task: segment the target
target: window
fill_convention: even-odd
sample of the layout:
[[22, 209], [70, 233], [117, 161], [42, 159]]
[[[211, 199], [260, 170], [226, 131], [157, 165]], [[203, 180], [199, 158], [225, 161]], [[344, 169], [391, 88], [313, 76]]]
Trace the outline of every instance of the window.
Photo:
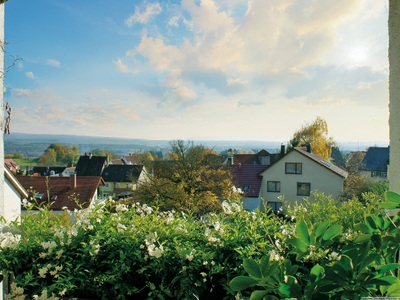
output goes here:
[[387, 178], [387, 172], [373, 171], [371, 173], [371, 177]]
[[267, 192], [280, 192], [280, 181], [268, 181], [267, 184]]
[[304, 183], [298, 182], [297, 185], [297, 195], [300, 196], [310, 196], [311, 184], [309, 183]]
[[285, 173], [288, 174], [302, 174], [302, 163], [285, 163]]
[[274, 212], [278, 212], [282, 207], [282, 202], [268, 202], [267, 204], [271, 209]]

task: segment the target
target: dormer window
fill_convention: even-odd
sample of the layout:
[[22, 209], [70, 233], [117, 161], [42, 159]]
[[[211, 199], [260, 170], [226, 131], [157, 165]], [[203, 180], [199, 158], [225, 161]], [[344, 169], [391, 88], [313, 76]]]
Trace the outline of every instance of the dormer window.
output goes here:
[[37, 195], [36, 193], [35, 199], [38, 200], [42, 200], [42, 198], [44, 194], [42, 193], [38, 193]]

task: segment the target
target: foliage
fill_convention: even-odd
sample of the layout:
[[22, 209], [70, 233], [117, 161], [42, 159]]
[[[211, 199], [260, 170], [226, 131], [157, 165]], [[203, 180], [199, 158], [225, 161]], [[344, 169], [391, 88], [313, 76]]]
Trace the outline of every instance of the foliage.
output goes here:
[[[330, 215], [321, 212], [326, 219], [312, 222], [301, 219], [297, 219], [295, 233], [285, 241], [286, 246], [280, 248], [285, 250], [286, 255], [279, 254], [279, 259], [269, 256], [259, 259], [252, 258], [244, 260], [243, 264], [247, 275], [240, 275], [231, 280], [230, 286], [234, 291], [238, 291], [245, 295], [250, 295], [250, 299], [287, 299], [291, 298], [302, 299], [358, 299], [362, 297], [400, 297], [399, 263], [398, 258], [400, 243], [400, 219], [397, 214], [393, 219], [383, 213], [365, 214], [363, 219], [352, 227], [352, 234], [336, 221], [330, 221]], [[399, 207], [400, 195], [393, 193], [386, 193], [386, 202], [381, 206], [386, 207], [390, 202], [393, 207]]]
[[366, 152], [362, 151], [355, 151], [357, 152], [353, 152], [350, 154], [346, 163], [346, 169], [349, 173], [350, 174], [358, 174], [359, 172], [364, 166], [362, 162], [366, 154]]
[[105, 156], [109, 158], [110, 159], [119, 158], [119, 156], [113, 152], [111, 151], [97, 148], [91, 151], [91, 152], [93, 156]]
[[77, 163], [80, 155], [78, 148], [76, 145], [70, 147], [70, 146], [58, 144], [51, 144], [45, 151], [38, 159], [38, 163], [45, 165], [63, 165], [70, 166]]
[[136, 203], [131, 205], [110, 201], [98, 206], [71, 212], [65, 211], [63, 217], [56, 217], [44, 207], [34, 212], [29, 203], [27, 214], [23, 216], [21, 223], [2, 224], [0, 238], [0, 270], [12, 276], [16, 289], [21, 287], [28, 300], [34, 295], [43, 294], [61, 296], [65, 299], [76, 297], [104, 299], [343, 299], [357, 299], [361, 297], [400, 297], [399, 267], [400, 229], [400, 217], [393, 212], [389, 214], [387, 209], [398, 209], [400, 205], [400, 195], [387, 191], [382, 199], [374, 195], [366, 195], [365, 204], [354, 199], [346, 202], [341, 202], [321, 194], [314, 195], [315, 201], [298, 204], [288, 209], [287, 219], [280, 219], [272, 214], [245, 211], [235, 202], [222, 202], [222, 213], [211, 213], [198, 218], [191, 214], [170, 211], [162, 212], [155, 208]]
[[329, 161], [331, 155], [332, 147], [336, 147], [336, 143], [332, 138], [327, 136], [328, 134], [328, 127], [326, 121], [320, 117], [317, 117], [313, 123], [304, 125], [299, 130], [295, 132], [288, 146], [288, 152], [291, 148], [300, 146], [309, 142], [312, 148], [312, 152]]
[[375, 181], [365, 176], [360, 175], [357, 173], [353, 173], [348, 176], [344, 182], [344, 188], [342, 193], [341, 198], [345, 200], [355, 198], [362, 202], [365, 194], [371, 192], [379, 196], [379, 197], [383, 197], [384, 192], [388, 190], [388, 183], [384, 181]]
[[154, 176], [145, 182], [138, 184], [134, 196], [138, 201], [152, 205], [156, 204], [162, 209], [174, 209], [180, 211], [188, 211], [199, 214], [221, 210], [221, 199], [233, 198], [234, 196], [232, 180], [230, 172], [220, 162], [219, 155], [212, 150], [200, 145], [195, 145], [191, 142], [185, 143], [180, 140], [172, 143], [169, 155], [169, 160], [159, 161], [154, 166]]
[[[224, 213], [210, 214], [199, 219], [189, 214], [173, 212], [161, 212], [146, 205], [135, 204], [129, 205], [110, 201], [101, 206], [76, 211], [71, 215], [70, 223], [65, 223], [65, 218], [54, 218], [47, 209], [40, 209], [40, 213], [28, 209], [28, 213], [23, 216], [21, 224], [13, 224], [16, 228], [13, 235], [4, 228], [1, 237], [0, 269], [14, 276], [14, 281], [18, 287], [22, 288], [27, 296], [40, 295], [42, 291], [59, 296], [110, 299], [192, 299], [198, 297], [202, 299], [233, 299], [233, 292], [228, 287], [228, 282], [237, 274], [243, 274], [242, 257], [251, 257], [260, 258], [274, 247], [271, 236], [283, 224], [272, 215], [268, 216], [260, 212], [244, 212], [237, 203], [223, 202]], [[68, 217], [69, 211], [63, 212]]]

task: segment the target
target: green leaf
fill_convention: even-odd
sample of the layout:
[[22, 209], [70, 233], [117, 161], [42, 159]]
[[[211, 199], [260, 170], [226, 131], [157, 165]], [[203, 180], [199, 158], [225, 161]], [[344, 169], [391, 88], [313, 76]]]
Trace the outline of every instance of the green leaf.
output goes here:
[[262, 290], [256, 290], [251, 293], [250, 300], [259, 300], [264, 299], [262, 298], [268, 294], [268, 291]]
[[386, 191], [384, 195], [385, 196], [385, 200], [389, 202], [400, 204], [400, 194], [390, 191]]
[[318, 264], [316, 264], [310, 271], [310, 275], [314, 276], [317, 279], [322, 278], [324, 275], [325, 271], [323, 267]]
[[247, 276], [237, 276], [230, 281], [229, 285], [233, 291], [240, 291], [256, 285], [258, 282], [258, 280], [252, 278]]
[[376, 267], [376, 271], [377, 270], [382, 274], [392, 270], [396, 269], [400, 267], [400, 264], [396, 263], [391, 263], [381, 266]]
[[296, 228], [296, 232], [299, 238], [307, 245], [311, 244], [310, 243], [308, 228], [307, 224], [306, 223], [304, 220], [300, 220], [297, 224]]
[[376, 226], [375, 219], [370, 215], [366, 217], [366, 222], [371, 228], [375, 230], [377, 229], [377, 224]]
[[338, 225], [337, 224], [329, 227], [325, 232], [322, 237], [323, 240], [330, 240], [337, 236], [342, 230], [344, 228], [340, 225]]
[[384, 296], [391, 297], [400, 297], [400, 282], [396, 282], [398, 283], [391, 285], [387, 291], [386, 295]]
[[287, 242], [288, 244], [293, 246], [295, 251], [293, 252], [307, 252], [308, 250], [308, 245], [303, 241], [297, 238], [290, 238], [292, 239], [288, 239]]
[[322, 235], [325, 231], [327, 228], [329, 224], [329, 222], [328, 221], [324, 221], [319, 223], [318, 223], [315, 228], [314, 233], [315, 231], [315, 235], [318, 239], [318, 237], [322, 236]]
[[355, 243], [360, 244], [365, 243], [369, 241], [371, 237], [371, 234], [358, 234], [356, 238], [354, 240]]
[[257, 278], [262, 278], [262, 274], [261, 273], [260, 268], [257, 262], [252, 259], [244, 259], [243, 264], [244, 269], [249, 275], [254, 277]]

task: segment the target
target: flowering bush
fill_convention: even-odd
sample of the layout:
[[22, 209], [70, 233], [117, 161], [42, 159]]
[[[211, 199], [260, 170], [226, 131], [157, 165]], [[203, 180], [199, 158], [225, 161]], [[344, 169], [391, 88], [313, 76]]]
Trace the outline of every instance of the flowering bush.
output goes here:
[[108, 202], [104, 205], [78, 210], [72, 213], [67, 210], [60, 216], [56, 217], [49, 210], [42, 208], [39, 213], [30, 209], [23, 217], [21, 224], [14, 224], [14, 232], [3, 232], [1, 239], [0, 266], [3, 271], [13, 276], [14, 283], [29, 297], [41, 295], [45, 289], [47, 294], [59, 297], [77, 297], [107, 299], [187, 299], [213, 297], [231, 299], [234, 294], [227, 284], [233, 277], [244, 272], [242, 265], [243, 257], [261, 258], [274, 248], [273, 235], [281, 226], [281, 222], [272, 215], [268, 216], [260, 212], [246, 212], [236, 203], [223, 202], [224, 213], [207, 215], [197, 219], [192, 215], [173, 211], [161, 212], [146, 205]]
[[21, 223], [3, 224], [0, 237], [0, 268], [12, 278], [15, 297], [9, 299], [46, 299], [48, 294], [51, 298], [72, 299], [76, 297], [103, 299], [280, 299], [288, 298], [307, 299], [352, 299], [362, 296], [400, 296], [399, 265], [398, 257], [400, 241], [400, 217], [387, 215], [383, 209], [397, 209], [400, 205], [400, 196], [389, 192], [385, 203], [372, 196], [364, 205], [353, 201], [339, 203], [320, 194], [313, 203], [309, 202], [289, 208], [287, 218], [281, 219], [272, 214], [245, 211], [236, 203], [226, 202], [222, 203], [223, 213], [212, 213], [200, 217], [185, 213], [170, 211], [162, 212], [146, 205], [109, 202], [95, 207], [69, 212], [66, 208], [62, 215], [55, 215], [45, 208], [35, 211], [29, 209], [22, 219]]

